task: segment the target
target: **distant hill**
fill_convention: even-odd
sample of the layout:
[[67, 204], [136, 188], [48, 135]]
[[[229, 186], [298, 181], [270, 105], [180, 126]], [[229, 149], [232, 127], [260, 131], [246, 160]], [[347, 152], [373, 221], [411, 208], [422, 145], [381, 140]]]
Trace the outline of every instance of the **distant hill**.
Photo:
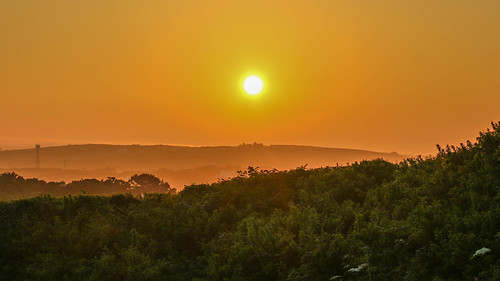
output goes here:
[[[221, 166], [233, 165], [238, 166], [263, 166], [281, 169], [292, 169], [306, 164], [311, 167], [339, 165], [357, 161], [378, 158], [383, 158], [390, 161], [399, 161], [405, 156], [395, 153], [385, 153], [362, 150], [305, 146], [248, 144], [237, 146], [193, 147], [183, 146], [155, 145], [114, 145], [88, 144], [86, 145], [75, 145], [44, 147], [40, 148], [41, 168], [96, 169], [113, 168], [120, 171], [129, 170], [151, 170], [163, 168], [170, 169], [187, 169], [210, 165]], [[35, 149], [0, 150], [0, 168], [15, 168], [33, 167], [35, 163]]]
[[306, 165], [311, 168], [327, 166], [343, 165], [357, 161], [381, 158], [394, 162], [401, 160], [406, 157], [395, 152], [389, 153], [376, 152], [363, 150], [290, 145], [264, 145], [255, 143], [236, 146], [190, 147], [186, 146], [154, 145], [111, 145], [95, 144], [42, 147], [40, 151], [40, 169], [34, 169], [35, 163], [35, 149], [7, 150], [0, 151], [0, 172], [14, 171], [26, 177], [35, 177], [47, 180], [71, 180], [90, 177], [103, 178], [113, 175], [124, 179], [137, 172], [153, 172], [178, 188], [185, 184], [209, 182], [235, 175], [238, 169], [244, 169], [248, 166], [286, 170]]

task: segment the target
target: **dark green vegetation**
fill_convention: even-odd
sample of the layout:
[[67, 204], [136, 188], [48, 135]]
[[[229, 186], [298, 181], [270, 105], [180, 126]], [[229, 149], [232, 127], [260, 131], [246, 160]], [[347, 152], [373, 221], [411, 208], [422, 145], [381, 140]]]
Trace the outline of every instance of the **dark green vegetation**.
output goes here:
[[67, 184], [63, 182], [48, 182], [32, 178], [26, 179], [14, 173], [5, 173], [0, 175], [0, 200], [4, 201], [9, 200], [34, 197], [38, 195], [50, 195], [60, 197], [67, 195], [92, 194], [106, 195], [130, 193], [134, 195], [138, 195], [146, 193], [175, 193], [175, 189], [171, 188], [169, 184], [164, 182], [155, 176], [150, 174], [138, 174], [131, 176], [129, 180], [125, 181], [111, 177], [105, 180], [87, 179], [78, 180]]
[[493, 129], [481, 134], [475, 143], [441, 149], [436, 157], [429, 159], [410, 159], [396, 165], [382, 160], [366, 161], [343, 167], [312, 169], [301, 168], [285, 172], [249, 170], [236, 178], [210, 185], [192, 185], [177, 194], [149, 194], [143, 198], [131, 195], [103, 197], [87, 195], [61, 198], [43, 197], [0, 203], [0, 279], [7, 280], [474, 280], [500, 280], [500, 123], [494, 123]]

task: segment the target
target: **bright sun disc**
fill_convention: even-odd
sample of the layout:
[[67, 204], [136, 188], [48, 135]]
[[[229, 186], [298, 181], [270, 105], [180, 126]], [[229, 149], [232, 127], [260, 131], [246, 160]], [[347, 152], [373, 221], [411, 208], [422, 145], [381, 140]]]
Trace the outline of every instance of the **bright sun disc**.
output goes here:
[[247, 78], [246, 78], [244, 82], [243, 86], [246, 92], [251, 95], [255, 95], [260, 93], [262, 91], [263, 87], [263, 82], [259, 77], [255, 76], [251, 76]]

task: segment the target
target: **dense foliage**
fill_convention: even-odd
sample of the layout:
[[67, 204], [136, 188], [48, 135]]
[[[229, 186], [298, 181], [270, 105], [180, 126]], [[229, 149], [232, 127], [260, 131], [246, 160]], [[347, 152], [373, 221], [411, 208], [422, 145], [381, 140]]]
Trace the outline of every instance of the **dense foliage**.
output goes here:
[[381, 160], [365, 161], [347, 166], [310, 169], [301, 168], [289, 171], [261, 171], [252, 168], [235, 178], [210, 185], [192, 185], [177, 194], [148, 194], [143, 197], [130, 195], [98, 196], [84, 195], [55, 198], [49, 196], [0, 203], [0, 279], [5, 280], [326, 280], [475, 280], [500, 280], [500, 123], [495, 123], [492, 130], [480, 134], [476, 142], [440, 150], [436, 157], [428, 159], [417, 158], [394, 164]]

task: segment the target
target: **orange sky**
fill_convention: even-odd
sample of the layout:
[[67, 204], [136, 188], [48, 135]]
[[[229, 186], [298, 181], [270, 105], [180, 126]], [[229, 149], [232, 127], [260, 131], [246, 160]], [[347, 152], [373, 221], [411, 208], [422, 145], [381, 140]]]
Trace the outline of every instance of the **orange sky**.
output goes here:
[[[500, 121], [500, 1], [439, 0], [339, 1], [260, 1], [215, 0], [211, 1], [45, 0], [1, 0], [0, 8], [0, 148], [31, 146], [38, 142], [45, 144], [88, 143], [123, 143], [206, 145], [235, 145], [245, 142], [261, 142], [267, 144], [301, 144], [417, 154], [434, 153], [436, 143], [453, 144], [473, 138], [492, 121]], [[244, 93], [241, 85], [245, 75], [258, 74], [264, 79], [265, 89], [261, 95], [252, 98]]]

